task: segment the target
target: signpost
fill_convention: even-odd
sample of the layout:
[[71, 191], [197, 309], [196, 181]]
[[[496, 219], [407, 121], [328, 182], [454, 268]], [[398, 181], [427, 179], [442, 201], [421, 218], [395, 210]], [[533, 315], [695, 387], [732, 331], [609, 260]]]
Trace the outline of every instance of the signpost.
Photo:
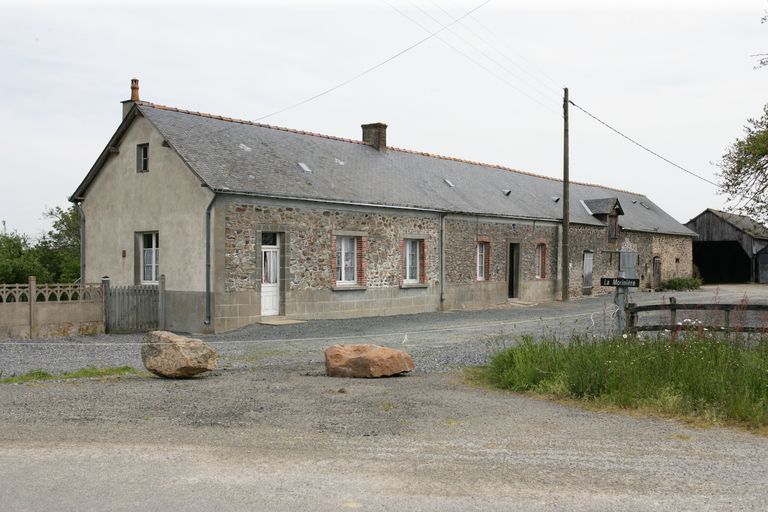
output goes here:
[[621, 277], [615, 278], [602, 277], [600, 280], [600, 286], [621, 287], [639, 287], [640, 283], [640, 279], [624, 278]]
[[601, 286], [612, 287], [616, 288], [614, 299], [617, 308], [616, 315], [618, 334], [624, 334], [626, 323], [626, 306], [629, 289], [640, 287], [640, 280], [634, 277], [627, 277], [627, 273], [631, 276], [637, 276], [636, 269], [637, 253], [633, 251], [619, 250], [619, 277], [601, 277], [600, 282]]

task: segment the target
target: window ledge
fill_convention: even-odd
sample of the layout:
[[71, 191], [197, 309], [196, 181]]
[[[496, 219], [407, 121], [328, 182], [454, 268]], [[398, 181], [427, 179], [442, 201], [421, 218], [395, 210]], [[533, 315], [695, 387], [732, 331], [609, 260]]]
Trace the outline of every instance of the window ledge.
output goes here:
[[358, 285], [337, 285], [331, 287], [332, 292], [333, 291], [363, 291], [367, 289], [367, 287]]
[[400, 286], [401, 289], [425, 289], [429, 287], [429, 283], [402, 283]]

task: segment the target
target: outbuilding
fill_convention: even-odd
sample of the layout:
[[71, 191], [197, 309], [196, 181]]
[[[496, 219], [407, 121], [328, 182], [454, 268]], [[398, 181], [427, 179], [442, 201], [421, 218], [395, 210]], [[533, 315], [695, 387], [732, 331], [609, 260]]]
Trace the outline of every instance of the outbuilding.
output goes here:
[[699, 235], [693, 242], [693, 261], [705, 283], [726, 283], [751, 282], [768, 283], [768, 228], [749, 217], [712, 209], [708, 209], [689, 221], [686, 226]]

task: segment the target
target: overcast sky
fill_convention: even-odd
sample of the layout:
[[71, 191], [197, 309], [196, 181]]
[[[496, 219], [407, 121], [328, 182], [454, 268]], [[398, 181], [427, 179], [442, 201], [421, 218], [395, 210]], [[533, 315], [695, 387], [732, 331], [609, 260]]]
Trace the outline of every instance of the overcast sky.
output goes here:
[[[747, 118], [759, 116], [768, 98], [768, 68], [755, 71], [755, 54], [768, 52], [768, 23], [760, 25], [768, 6], [766, 0], [632, 1], [492, 1], [447, 30], [371, 72], [322, 97], [263, 120], [272, 124], [359, 140], [361, 123], [381, 121], [388, 124], [388, 145], [508, 166], [553, 177], [562, 177], [562, 87], [569, 86], [572, 100], [629, 136], [684, 167], [712, 181], [717, 181], [717, 162], [727, 146], [740, 136]], [[49, 224], [41, 215], [45, 207], [64, 206], [121, 121], [121, 101], [129, 97], [130, 78], [140, 78], [142, 99], [181, 108], [253, 120], [305, 100], [361, 73], [421, 40], [478, 5], [484, 0], [403, 0], [228, 2], [134, 2], [126, 3], [0, 3], [0, 152], [3, 156], [0, 213], [8, 229], [38, 236]], [[725, 200], [714, 187], [654, 157], [572, 108], [571, 113], [571, 179], [644, 193], [682, 223], [709, 207], [722, 208]]]

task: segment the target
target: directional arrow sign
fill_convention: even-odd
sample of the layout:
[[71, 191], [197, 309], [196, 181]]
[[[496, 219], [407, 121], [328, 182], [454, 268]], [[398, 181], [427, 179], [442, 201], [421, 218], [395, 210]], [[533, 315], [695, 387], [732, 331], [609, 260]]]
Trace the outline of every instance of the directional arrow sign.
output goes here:
[[628, 287], [639, 287], [640, 283], [640, 279], [624, 278], [617, 278], [601, 277], [600, 282], [601, 286]]

